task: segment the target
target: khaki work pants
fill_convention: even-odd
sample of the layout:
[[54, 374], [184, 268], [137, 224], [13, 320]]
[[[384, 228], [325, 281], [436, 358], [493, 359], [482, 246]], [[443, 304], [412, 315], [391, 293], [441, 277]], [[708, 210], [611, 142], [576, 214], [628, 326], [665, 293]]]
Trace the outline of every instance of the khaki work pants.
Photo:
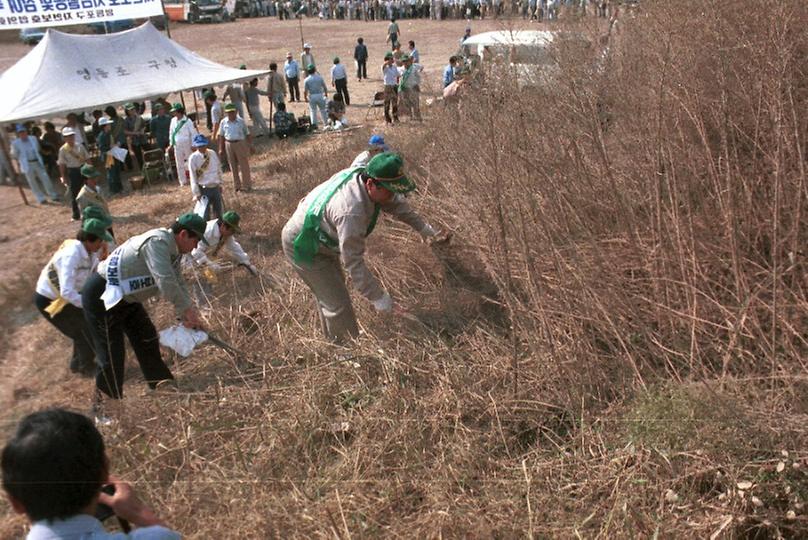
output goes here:
[[[248, 189], [252, 189], [251, 175], [249, 163], [250, 150], [249, 143], [245, 140], [237, 141], [225, 141], [225, 147], [227, 157], [233, 176], [235, 190]], [[241, 178], [242, 174], [244, 182], [242, 187]]]
[[359, 332], [358, 325], [339, 257], [335, 254], [323, 249], [315, 257], [311, 267], [302, 266], [294, 262], [294, 240], [298, 232], [287, 224], [282, 233], [282, 243], [284, 253], [289, 263], [314, 294], [323, 332], [326, 338], [337, 343], [341, 343], [348, 339], [357, 337]]

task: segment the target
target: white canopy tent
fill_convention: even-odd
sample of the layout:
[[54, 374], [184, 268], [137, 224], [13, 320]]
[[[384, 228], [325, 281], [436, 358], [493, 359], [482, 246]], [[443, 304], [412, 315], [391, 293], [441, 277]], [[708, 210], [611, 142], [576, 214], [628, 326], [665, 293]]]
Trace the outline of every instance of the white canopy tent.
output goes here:
[[549, 31], [529, 30], [499, 30], [481, 33], [471, 36], [464, 41], [463, 45], [489, 46], [494, 45], [521, 45], [538, 46], [547, 45], [553, 42], [555, 37], [554, 33]]
[[104, 35], [77, 35], [60, 32], [50, 29], [43, 40], [24, 57], [0, 76], [0, 123], [18, 122], [64, 115], [69, 112], [87, 110], [166, 95], [176, 92], [223, 85], [267, 75], [267, 70], [242, 70], [225, 66], [206, 59], [172, 41], [147, 22], [140, 27], [119, 33]]

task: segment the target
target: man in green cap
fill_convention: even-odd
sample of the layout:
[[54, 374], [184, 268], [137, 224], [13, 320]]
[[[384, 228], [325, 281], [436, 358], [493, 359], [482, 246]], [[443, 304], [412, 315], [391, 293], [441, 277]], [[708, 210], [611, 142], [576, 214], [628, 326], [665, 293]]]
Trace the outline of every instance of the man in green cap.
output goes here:
[[399, 94], [399, 108], [403, 110], [404, 114], [408, 114], [416, 120], [421, 121], [420, 106], [420, 82], [422, 66], [415, 63], [410, 55], [405, 54], [401, 57], [403, 64], [403, 70], [401, 74], [398, 88]]
[[185, 110], [182, 104], [178, 103], [174, 103], [170, 110], [174, 116], [171, 121], [169, 129], [169, 151], [173, 150], [179, 185], [184, 186], [189, 184], [189, 174], [187, 168], [187, 163], [192, 151], [192, 143], [193, 139], [198, 133], [196, 128], [193, 123], [185, 114]]
[[364, 259], [366, 237], [374, 230], [380, 210], [407, 224], [427, 239], [436, 239], [439, 233], [411, 208], [403, 195], [415, 189], [415, 184], [403, 173], [403, 161], [397, 153], [385, 152], [375, 156], [365, 168], [351, 168], [341, 171], [309, 193], [301, 202], [282, 232], [283, 249], [288, 261], [316, 296], [323, 332], [328, 339], [338, 342], [358, 336], [358, 327], [343, 273], [342, 267], [348, 272], [354, 285], [373, 305], [379, 313], [393, 311], [393, 300], [368, 268]]
[[235, 238], [235, 234], [240, 233], [240, 215], [236, 212], [231, 210], [224, 213], [220, 219], [214, 219], [207, 222], [204, 238], [205, 242], [198, 245], [191, 253], [191, 257], [196, 265], [205, 266], [215, 272], [221, 270], [221, 266], [210, 259], [216, 257], [223, 248], [226, 252], [229, 258], [237, 264], [245, 266], [253, 275], [257, 275], [257, 270], [251, 263], [249, 257]]
[[98, 263], [98, 254], [105, 242], [112, 239], [106, 230], [105, 224], [101, 219], [90, 218], [84, 220], [81, 228], [74, 239], [65, 240], [40, 273], [33, 300], [35, 305], [45, 319], [73, 342], [73, 350], [69, 367], [72, 372], [90, 376], [95, 375], [95, 362], [92, 344], [82, 311], [83, 306], [80, 291]]
[[97, 183], [102, 174], [95, 167], [89, 164], [84, 164], [80, 169], [80, 173], [83, 180], [84, 184], [78, 192], [76, 196], [76, 203], [82, 213], [89, 206], [95, 206], [99, 207], [108, 215], [110, 214], [108, 205], [101, 193], [100, 188]]
[[173, 376], [161, 357], [158, 334], [142, 302], [158, 294], [173, 304], [178, 318], [188, 328], [202, 328], [202, 322], [189, 294], [180, 270], [181, 255], [192, 252], [204, 235], [206, 225], [203, 218], [194, 214], [184, 214], [168, 227], [154, 229], [129, 239], [113, 251], [107, 259], [101, 262], [82, 290], [84, 313], [93, 342], [99, 371], [96, 376], [96, 405], [100, 405], [103, 396], [119, 400], [123, 395], [125, 348], [124, 335], [128, 338], [145, 379], [151, 389], [172, 384]]

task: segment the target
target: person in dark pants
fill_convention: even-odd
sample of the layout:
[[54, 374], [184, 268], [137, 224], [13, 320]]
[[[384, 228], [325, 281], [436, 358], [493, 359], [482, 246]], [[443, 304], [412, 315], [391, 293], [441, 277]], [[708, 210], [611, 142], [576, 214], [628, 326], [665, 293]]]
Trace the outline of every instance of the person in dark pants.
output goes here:
[[300, 70], [300, 66], [296, 60], [295, 61], [291, 52], [287, 52], [286, 59], [284, 66], [284, 71], [289, 92], [290, 98], [290, 102], [300, 101], [300, 91], [299, 86]]
[[102, 129], [97, 139], [98, 147], [107, 170], [107, 188], [111, 194], [116, 194], [123, 191], [123, 186], [121, 180], [121, 171], [122, 165], [120, 161], [114, 158], [111, 152], [112, 148], [118, 145], [113, 138], [111, 130], [113, 126], [113, 122], [107, 118], [100, 118], [99, 125]]
[[72, 220], [78, 220], [81, 218], [80, 209], [76, 199], [84, 184], [83, 178], [81, 172], [81, 167], [90, 162], [90, 156], [88, 150], [82, 145], [75, 144], [75, 131], [69, 127], [65, 127], [62, 133], [65, 143], [59, 148], [57, 162], [60, 173], [61, 183], [69, 188], [69, 195], [71, 199], [72, 211]]
[[33, 299], [35, 305], [44, 318], [64, 335], [73, 341], [73, 350], [69, 366], [72, 372], [90, 376], [95, 374], [95, 356], [82, 311], [83, 306], [80, 292], [86, 281], [98, 263], [97, 254], [107, 240], [111, 242], [112, 238], [107, 232], [108, 224], [99, 219], [90, 218], [84, 221], [75, 239], [65, 240], [40, 273]]
[[357, 39], [357, 45], [355, 46], [354, 57], [357, 67], [357, 76], [358, 80], [367, 79], [367, 67], [368, 51], [366, 46], [362, 37]]
[[333, 65], [331, 69], [331, 74], [332, 84], [335, 88], [335, 92], [341, 95], [345, 105], [350, 105], [350, 97], [348, 91], [347, 81], [348, 81], [347, 71], [344, 65], [340, 63], [340, 58], [336, 56], [333, 60]]
[[206, 221], [196, 214], [183, 214], [170, 227], [154, 229], [131, 238], [114, 250], [98, 267], [98, 271], [89, 278], [82, 291], [84, 313], [93, 341], [98, 366], [94, 412], [99, 418], [104, 419], [103, 400], [105, 396], [118, 400], [123, 397], [125, 351], [124, 335], [128, 338], [147, 384], [151, 389], [175, 387], [172, 374], [161, 357], [158, 334], [146, 310], [141, 302], [156, 295], [161, 295], [173, 304], [177, 315], [188, 328], [202, 328], [202, 322], [189, 294], [180, 270], [181, 255], [192, 251], [204, 236]]

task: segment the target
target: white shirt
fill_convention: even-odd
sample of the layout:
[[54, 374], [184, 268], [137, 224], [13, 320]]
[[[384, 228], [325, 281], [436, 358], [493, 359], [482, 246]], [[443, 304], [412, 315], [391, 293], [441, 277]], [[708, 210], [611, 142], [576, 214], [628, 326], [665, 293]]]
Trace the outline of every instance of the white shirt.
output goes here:
[[398, 85], [398, 74], [399, 76], [398, 68], [394, 65], [383, 65], [383, 73], [384, 85], [388, 86], [391, 85]]
[[36, 161], [44, 166], [43, 160], [39, 152], [39, 143], [37, 139], [29, 134], [25, 141], [18, 137], [11, 142], [11, 151], [12, 155], [18, 162], [21, 172], [25, 175], [29, 170], [30, 166], [30, 162]]
[[84, 126], [80, 124], [76, 123], [76, 126], [70, 126], [74, 131], [74, 143], [77, 145], [85, 145], [85, 137]]
[[[208, 221], [205, 232], [204, 237], [208, 244], [207, 246], [203, 242], [199, 242], [196, 248], [191, 252], [191, 256], [196, 265], [201, 265], [212, 264], [208, 256], [208, 252], [212, 253], [216, 248], [221, 240], [221, 234], [218, 219]], [[225, 241], [222, 247], [224, 251], [228, 252], [229, 257], [238, 263], [250, 265], [250, 258], [236, 240], [234, 235], [230, 235]], [[223, 251], [220, 248], [219, 252]]]
[[[198, 133], [192, 121], [185, 116], [184, 116], [178, 121], [176, 117], [172, 117], [169, 129], [169, 141], [173, 141], [177, 145], [181, 145], [185, 147], [190, 147], [193, 139]], [[171, 137], [180, 121], [181, 123], [184, 119], [185, 122], [181, 128], [176, 133], [175, 137]]]
[[34, 522], [25, 540], [62, 540], [66, 539], [77, 540], [181, 540], [181, 535], [162, 526], [156, 526], [137, 528], [128, 534], [120, 532], [112, 534], [106, 531], [102, 523], [92, 516], [81, 514], [64, 520], [42, 521]]
[[331, 74], [332, 82], [339, 79], [343, 79], [347, 78], [347, 73], [344, 65], [340, 63], [332, 65], [334, 66], [331, 69]]
[[409, 55], [413, 60], [414, 64], [419, 64], [420, 56], [419, 51], [418, 53], [417, 48], [415, 48], [410, 51]]
[[[82, 308], [81, 290], [91, 273], [96, 267], [98, 263], [97, 255], [88, 253], [81, 241], [73, 239], [64, 242], [42, 270], [36, 285], [36, 292], [41, 295], [53, 300], [60, 296], [78, 308]], [[53, 288], [50, 277], [55, 277], [59, 287], [58, 291]]]
[[[200, 187], [215, 187], [222, 184], [222, 177], [220, 161], [215, 151], [207, 148], [204, 152], [197, 150], [192, 153], [188, 160], [188, 167], [190, 178], [190, 183], [192, 192], [195, 197], [199, 197], [201, 193]], [[208, 157], [208, 163], [205, 169], [199, 177], [197, 170], [201, 167], [205, 159], [206, 153]]]
[[349, 168], [364, 167], [367, 165], [371, 157], [369, 149], [362, 152], [362, 153], [358, 154], [352, 163]]
[[214, 125], [221, 122], [223, 115], [223, 111], [221, 103], [218, 99], [211, 106], [211, 120]]

